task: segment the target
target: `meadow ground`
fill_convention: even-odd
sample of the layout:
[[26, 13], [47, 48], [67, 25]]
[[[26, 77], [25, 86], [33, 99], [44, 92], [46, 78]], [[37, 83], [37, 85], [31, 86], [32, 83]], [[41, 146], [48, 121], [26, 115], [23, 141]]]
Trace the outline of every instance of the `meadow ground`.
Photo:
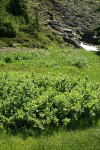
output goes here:
[[3, 134], [0, 135], [0, 150], [95, 150], [100, 150], [100, 126], [96, 127], [84, 130], [70, 131], [71, 132], [67, 131], [66, 132], [62, 130], [55, 132], [51, 135], [42, 136], [44, 135], [42, 135], [38, 137], [29, 137], [25, 139], [20, 136], [21, 135], [14, 136]]
[[35, 50], [33, 49], [15, 49], [9, 49], [6, 51], [0, 52], [0, 72], [10, 72], [12, 71], [26, 73], [33, 72], [37, 74], [42, 74], [44, 75], [49, 73], [52, 74], [65, 74], [69, 75], [73, 77], [78, 77], [83, 78], [88, 77], [89, 79], [90, 80], [100, 82], [100, 56], [95, 54], [97, 53], [95, 52], [88, 52], [81, 49], [63, 48], [64, 49], [58, 48], [52, 48], [51, 46], [51, 48]]
[[[50, 74], [54, 76], [56, 78], [57, 75], [63, 76], [64, 75], [68, 75], [70, 78], [75, 79], [73, 78], [87, 79], [91, 82], [97, 83], [100, 84], [100, 56], [98, 55], [94, 52], [87, 52], [81, 49], [65, 48], [66, 49], [48, 47], [50, 48], [36, 50], [30, 49], [21, 48], [23, 49], [10, 49], [0, 52], [0, 75], [3, 76], [3, 74], [7, 74], [10, 73], [13, 77], [16, 73], [22, 76], [24, 75], [35, 74], [35, 76], [44, 76]], [[9, 134], [5, 133], [5, 129], [0, 135], [0, 150], [33, 150], [57, 150], [55, 149], [62, 150], [100, 150], [100, 123], [98, 123], [98, 125], [85, 129], [80, 129], [68, 131], [63, 130], [59, 129], [59, 131], [55, 131], [51, 134], [49, 135], [41, 134], [38, 136], [34, 135], [36, 136], [28, 137], [30, 136], [24, 137], [19, 132], [16, 136]]]

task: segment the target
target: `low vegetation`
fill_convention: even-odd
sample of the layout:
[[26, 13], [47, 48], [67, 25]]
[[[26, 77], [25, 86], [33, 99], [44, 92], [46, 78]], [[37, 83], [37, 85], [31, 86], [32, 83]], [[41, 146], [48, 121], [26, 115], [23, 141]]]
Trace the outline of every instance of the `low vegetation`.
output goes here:
[[44, 75], [49, 73], [51, 74], [55, 74], [55, 75], [60, 73], [64, 75], [68, 75], [74, 78], [75, 77], [83, 78], [84, 79], [86, 77], [90, 79], [88, 80], [100, 82], [100, 77], [99, 79], [100, 74], [99, 70], [100, 62], [99, 55], [95, 55], [97, 54], [94, 52], [89, 52], [87, 53], [86, 51], [78, 49], [66, 48], [58, 48], [54, 46], [56, 45], [52, 45], [54, 48], [46, 46], [46, 48], [44, 49], [30, 49], [24, 48], [20, 49], [20, 47], [18, 50], [14, 49], [8, 48], [8, 50], [5, 49], [0, 55], [0, 71], [9, 71], [31, 72], [29, 73], [35, 72], [35, 73]]
[[69, 77], [64, 77], [63, 75], [57, 76], [53, 76], [53, 77], [50, 75], [42, 77], [34, 76], [33, 74], [29, 76], [27, 75], [24, 76], [15, 74], [9, 74], [5, 73], [7, 74], [2, 74], [0, 77], [0, 112], [0, 119], [4, 127], [12, 129], [15, 132], [20, 129], [22, 130], [23, 128], [31, 130], [38, 129], [42, 130], [47, 128], [48, 127], [58, 127], [63, 126], [66, 128], [75, 128], [75, 126], [79, 126], [86, 127], [95, 123], [99, 119], [100, 111], [100, 89], [99, 84], [89, 82], [88, 80], [73, 79], [73, 80]]
[[[0, 78], [0, 98], [1, 102], [0, 107], [0, 117], [2, 121], [1, 128], [9, 129], [17, 132], [20, 130], [31, 130], [31, 132], [35, 129], [42, 130], [52, 127], [56, 128], [61, 127], [67, 128], [86, 127], [92, 125], [98, 121], [100, 113], [100, 97], [99, 76], [100, 72], [97, 72], [95, 79], [95, 73], [98, 69], [100, 60], [99, 61], [99, 56], [94, 53], [88, 53], [82, 50], [65, 49], [53, 48], [46, 49], [34, 50], [28, 50], [10, 51], [1, 52], [0, 59], [0, 71], [1, 69]], [[5, 72], [9, 69], [9, 73]]]
[[[0, 3], [0, 150], [46, 150], [68, 150], [99, 150], [100, 148], [100, 76], [100, 59], [99, 52], [87, 52], [81, 49], [77, 49], [70, 47], [66, 47], [63, 39], [58, 32], [54, 33], [52, 28], [49, 33], [47, 27], [43, 27], [43, 23], [39, 17], [38, 4], [30, 0], [26, 1], [22, 0], [7, 0], [5, 1], [1, 0]], [[49, 5], [51, 4], [50, 8], [52, 12], [53, 3], [49, 2], [41, 1], [41, 10], [45, 5], [47, 10], [41, 12], [43, 13], [47, 13], [44, 18], [45, 21], [47, 15], [52, 19], [50, 20], [57, 19], [56, 13], [53, 17], [51, 12], [49, 14]], [[98, 37], [100, 34], [100, 27], [98, 25], [94, 30]], [[77, 1], [71, 2], [71, 6], [75, 3], [76, 6]], [[60, 0], [60, 2], [65, 3], [65, 0]]]
[[98, 127], [82, 130], [73, 131], [69, 131], [65, 132], [66, 131], [61, 130], [54, 132], [54, 130], [52, 135], [42, 135], [44, 134], [37, 136], [39, 137], [22, 137], [21, 135], [13, 136], [10, 135], [6, 136], [5, 134], [1, 134], [0, 137], [0, 150], [41, 150], [52, 150], [50, 149], [59, 150], [94, 150], [92, 149], [99, 150], [100, 148], [100, 124]]

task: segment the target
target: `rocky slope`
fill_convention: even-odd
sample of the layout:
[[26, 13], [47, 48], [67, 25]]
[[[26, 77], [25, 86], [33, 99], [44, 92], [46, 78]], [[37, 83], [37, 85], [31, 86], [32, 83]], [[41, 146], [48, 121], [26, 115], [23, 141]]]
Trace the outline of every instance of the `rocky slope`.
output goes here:
[[[100, 45], [100, 0], [23, 0], [15, 1], [13, 0], [9, 1], [9, 0], [5, 1], [1, 0], [0, 3], [0, 47], [2, 47], [2, 45], [14, 46], [19, 45], [24, 46], [39, 47], [45, 47], [45, 45], [51, 44], [55, 42], [59, 45], [61, 45], [61, 43], [65, 45], [73, 45], [76, 47], [80, 47], [80, 45], [81, 41], [87, 43], [98, 45]], [[17, 9], [16, 5], [19, 3], [20, 9]], [[2, 43], [6, 43], [7, 44], [2, 44]], [[9, 2], [11, 2], [10, 6]], [[40, 29], [37, 28], [40, 27]], [[2, 39], [5, 38], [7, 39]]]
[[99, 44], [99, 36], [96, 36], [96, 34], [94, 31], [94, 29], [98, 26], [100, 26], [100, 1], [88, 0], [48, 0], [49, 1], [41, 0], [32, 0], [37, 3], [38, 3], [39, 14], [40, 20], [41, 18], [42, 25], [46, 26], [49, 29], [47, 30], [52, 30], [53, 34], [57, 34], [58, 36], [62, 36], [65, 41], [76, 46], [78, 46], [78, 43], [81, 41], [94, 44]]

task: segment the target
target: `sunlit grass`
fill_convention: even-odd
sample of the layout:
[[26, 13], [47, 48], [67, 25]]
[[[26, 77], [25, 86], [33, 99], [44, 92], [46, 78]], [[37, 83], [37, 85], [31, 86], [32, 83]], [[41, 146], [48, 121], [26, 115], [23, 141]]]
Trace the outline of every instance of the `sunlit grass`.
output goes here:
[[21, 137], [21, 135], [14, 136], [10, 135], [2, 134], [0, 136], [0, 150], [99, 150], [100, 148], [100, 127], [94, 127], [96, 128], [92, 128], [84, 130], [68, 131], [59, 130], [58, 132], [55, 132], [51, 135], [41, 135], [38, 137], [28, 137], [25, 139]]
[[96, 53], [92, 52], [87, 52], [83, 50], [79, 49], [73, 49], [69, 48], [64, 49], [56, 48], [48, 48], [50, 49], [28, 50], [22, 51], [20, 50], [3, 52], [0, 53], [0, 72], [5, 71], [9, 72], [12, 71], [31, 72], [29, 73], [34, 72], [38, 74], [40, 73], [43, 74], [48, 74], [48, 72], [52, 74], [58, 74], [60, 73], [67, 74], [73, 77], [73, 76], [77, 76], [82, 78], [87, 77], [91, 80], [99, 81], [100, 83], [100, 56], [96, 55]]
[[[27, 74], [33, 73], [37, 74], [42, 75], [52, 74], [57, 75], [61, 73], [63, 75], [68, 75], [73, 78], [85, 78], [85, 77], [89, 78], [89, 80], [100, 83], [100, 56], [96, 55], [96, 53], [94, 52], [87, 52], [83, 50], [79, 49], [72, 49], [70, 48], [66, 49], [54, 48], [50, 47], [52, 48], [35, 50], [31, 49], [21, 50], [20, 48], [17, 52], [17, 50], [11, 50], [3, 52], [0, 52], [0, 73], [7, 72], [11, 72], [16, 74], [16, 72], [22, 75]], [[49, 135], [45, 135], [43, 134], [37, 137], [33, 136], [34, 137], [28, 137], [24, 139], [21, 134], [16, 136], [10, 135], [3, 133], [0, 134], [0, 150], [100, 150], [100, 125], [96, 126], [89, 129], [72, 131], [68, 131], [60, 130], [57, 133], [56, 130], [53, 134]], [[4, 58], [8, 58], [8, 54], [10, 59], [6, 59]]]

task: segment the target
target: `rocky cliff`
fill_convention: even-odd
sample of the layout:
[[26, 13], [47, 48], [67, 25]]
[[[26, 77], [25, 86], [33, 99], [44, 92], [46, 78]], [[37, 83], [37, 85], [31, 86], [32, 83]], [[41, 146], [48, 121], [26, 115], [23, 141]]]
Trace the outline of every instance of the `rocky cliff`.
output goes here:
[[[61, 43], [65, 45], [73, 45], [76, 47], [80, 47], [80, 43], [83, 42], [98, 45], [100, 45], [100, 0], [18, 0], [5, 0], [7, 1], [1, 0], [0, 3], [0, 43], [1, 48], [3, 43], [7, 43], [3, 45], [8, 46], [18, 45], [19, 44], [24, 46], [39, 47], [43, 47], [49, 43], [53, 43], [54, 42], [60, 45], [60, 42]], [[7, 38], [5, 39], [2, 38]]]
[[99, 44], [99, 36], [96, 35], [96, 31], [95, 33], [94, 30], [97, 26], [100, 26], [100, 1], [94, 0], [47, 0], [49, 1], [41, 0], [32, 0], [35, 2], [33, 3], [38, 3], [39, 17], [41, 19], [42, 25], [46, 26], [49, 29], [47, 30], [52, 30], [53, 34], [58, 34], [58, 35], [63, 37], [63, 39], [67, 42], [78, 46], [78, 44], [77, 43], [82, 40], [82, 41], [94, 44]]

